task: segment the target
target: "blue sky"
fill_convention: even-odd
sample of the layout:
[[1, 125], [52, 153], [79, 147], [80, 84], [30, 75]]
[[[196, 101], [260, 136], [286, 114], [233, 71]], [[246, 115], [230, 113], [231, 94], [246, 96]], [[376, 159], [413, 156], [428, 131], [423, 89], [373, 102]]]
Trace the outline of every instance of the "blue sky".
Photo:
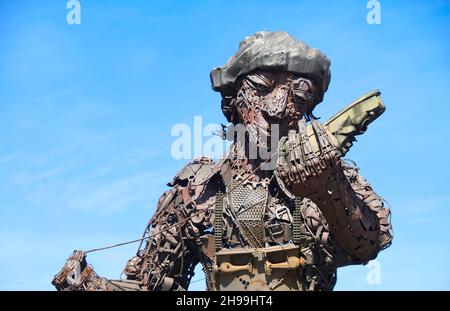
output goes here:
[[[171, 158], [170, 147], [175, 138], [170, 136], [172, 125], [179, 123], [193, 124], [194, 116], [201, 115], [205, 124], [225, 122], [220, 110], [220, 96], [210, 89], [209, 73], [212, 68], [223, 64], [236, 51], [239, 40], [260, 30], [285, 30], [314, 47], [320, 48], [331, 60], [332, 81], [324, 100], [315, 113], [325, 119], [354, 99], [372, 89], [381, 89], [387, 112], [374, 123], [348, 154], [361, 168], [362, 173], [391, 205], [395, 237], [393, 245], [377, 257], [381, 267], [381, 285], [368, 285], [366, 279], [369, 269], [363, 265], [339, 269], [336, 290], [450, 290], [450, 204], [448, 155], [449, 151], [450, 21], [450, 3], [446, 1], [381, 1], [381, 25], [370, 25], [366, 23], [367, 1], [93, 1], [81, 0], [81, 25], [66, 24], [66, 1], [0, 1], [0, 290], [51, 290], [50, 280], [74, 249], [89, 249], [137, 238], [154, 210], [159, 195], [167, 188], [166, 184], [186, 161]], [[137, 245], [131, 245], [89, 255], [88, 260], [102, 276], [118, 278], [127, 259], [133, 255]], [[191, 289], [203, 289], [202, 281], [193, 284]]]

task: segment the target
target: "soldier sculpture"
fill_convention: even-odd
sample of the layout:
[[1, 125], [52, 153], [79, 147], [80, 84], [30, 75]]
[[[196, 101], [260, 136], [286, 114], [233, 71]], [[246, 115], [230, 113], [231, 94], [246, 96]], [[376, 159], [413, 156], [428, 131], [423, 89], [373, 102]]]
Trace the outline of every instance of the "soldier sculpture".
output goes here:
[[366, 263], [391, 244], [392, 238], [390, 211], [383, 200], [360, 174], [354, 163], [343, 158], [357, 135], [364, 133], [368, 125], [385, 110], [378, 91], [369, 93], [352, 103], [325, 123], [319, 123], [313, 113], [315, 106], [321, 102], [330, 80], [329, 61], [325, 55], [284, 32], [259, 32], [242, 40], [236, 54], [222, 67], [213, 69], [211, 76], [212, 88], [222, 95], [222, 109], [231, 126], [224, 127], [224, 137], [233, 142], [226, 155], [215, 163], [207, 157], [195, 158], [182, 169], [169, 184], [171, 188], [160, 197], [155, 213], [148, 223], [136, 255], [127, 262], [121, 280], [109, 280], [98, 276], [87, 262], [85, 252], [76, 250], [52, 282], [58, 290], [187, 290], [197, 263], [202, 264], [208, 290], [332, 290], [335, 284], [337, 268], [348, 265]]

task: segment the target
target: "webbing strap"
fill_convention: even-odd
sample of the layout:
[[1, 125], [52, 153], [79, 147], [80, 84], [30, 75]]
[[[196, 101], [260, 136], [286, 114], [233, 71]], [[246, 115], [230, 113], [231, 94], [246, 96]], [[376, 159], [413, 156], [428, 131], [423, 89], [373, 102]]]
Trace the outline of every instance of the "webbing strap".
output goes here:
[[214, 211], [214, 226], [215, 246], [215, 250], [218, 251], [222, 248], [223, 223], [223, 194], [221, 190], [218, 190], [216, 194], [216, 199]]

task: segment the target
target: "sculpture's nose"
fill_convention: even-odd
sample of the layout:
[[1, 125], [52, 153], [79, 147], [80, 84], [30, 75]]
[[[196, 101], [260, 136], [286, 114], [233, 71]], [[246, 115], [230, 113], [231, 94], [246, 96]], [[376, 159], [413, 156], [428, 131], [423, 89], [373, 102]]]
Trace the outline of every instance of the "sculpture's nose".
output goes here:
[[275, 91], [275, 95], [274, 93], [273, 100], [274, 104], [278, 103], [278, 105], [283, 106], [287, 105], [286, 104], [287, 99], [288, 95], [288, 90], [284, 88], [276, 88]]
[[280, 118], [284, 117], [287, 113], [286, 108], [288, 99], [289, 89], [280, 87], [278, 87], [273, 90], [271, 94], [266, 100], [262, 107], [265, 112], [271, 117], [276, 117]]

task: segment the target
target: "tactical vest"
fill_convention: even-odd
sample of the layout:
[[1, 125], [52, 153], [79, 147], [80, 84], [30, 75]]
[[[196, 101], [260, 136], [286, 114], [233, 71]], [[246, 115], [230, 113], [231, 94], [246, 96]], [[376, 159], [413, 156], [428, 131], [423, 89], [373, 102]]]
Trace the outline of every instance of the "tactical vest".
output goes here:
[[[302, 198], [291, 199], [281, 193], [281, 189], [274, 183], [267, 184], [249, 183], [233, 178], [225, 188], [225, 192], [219, 191], [216, 195], [216, 203], [214, 213], [215, 260], [211, 273], [212, 290], [224, 291], [231, 290], [259, 290], [270, 291], [305, 290], [305, 283], [302, 277], [302, 271], [310, 257], [311, 250], [307, 247], [302, 247], [302, 219], [301, 214]], [[279, 197], [273, 198], [272, 191], [278, 191]]]

